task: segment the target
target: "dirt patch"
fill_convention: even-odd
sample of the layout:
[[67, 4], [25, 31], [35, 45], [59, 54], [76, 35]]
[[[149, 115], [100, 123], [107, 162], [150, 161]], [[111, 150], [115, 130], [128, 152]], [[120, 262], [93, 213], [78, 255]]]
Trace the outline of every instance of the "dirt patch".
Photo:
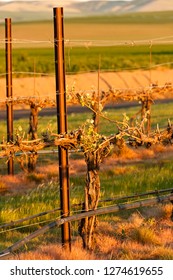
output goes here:
[[[164, 83], [169, 83], [173, 84], [173, 70], [169, 69], [158, 69], [156, 70], [145, 71], [139, 70], [135, 71], [111, 72], [101, 72], [99, 82], [99, 86], [100, 90], [108, 90], [109, 86], [113, 88], [124, 89], [130, 88], [135, 90], [141, 88], [147, 87], [154, 83], [160, 86], [166, 85]], [[56, 91], [55, 88], [55, 77], [51, 76], [45, 77], [33, 77], [13, 78], [13, 97], [19, 97], [34, 96], [55, 98]], [[98, 72], [95, 73], [89, 73], [70, 75], [66, 75], [66, 81], [67, 89], [73, 88], [77, 91], [89, 91], [92, 89], [98, 90]], [[0, 79], [0, 83], [1, 101], [6, 97], [6, 83], [4, 78]], [[21, 105], [15, 105], [15, 109], [23, 109], [27, 106]], [[173, 96], [172, 92], [168, 92], [166, 98], [172, 98]], [[164, 98], [161, 95], [157, 98]]]

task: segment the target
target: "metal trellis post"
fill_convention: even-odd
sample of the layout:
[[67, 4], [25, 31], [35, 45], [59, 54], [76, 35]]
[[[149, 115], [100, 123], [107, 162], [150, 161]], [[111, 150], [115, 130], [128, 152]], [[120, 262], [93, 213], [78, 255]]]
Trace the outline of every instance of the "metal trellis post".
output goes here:
[[[6, 18], [5, 21], [5, 41], [6, 61], [6, 97], [11, 99], [13, 98], [12, 85], [12, 45], [11, 26], [11, 20], [10, 18]], [[6, 106], [7, 110], [7, 140], [8, 142], [13, 141], [13, 105], [12, 103], [8, 103]], [[8, 162], [8, 173], [9, 175], [13, 175], [14, 173], [14, 163], [13, 158], [10, 158]]]
[[[67, 132], [67, 119], [66, 96], [66, 92], [65, 73], [64, 50], [64, 36], [63, 13], [63, 8], [53, 8], [54, 18], [54, 37], [55, 59], [55, 64], [56, 86], [56, 94], [57, 112], [58, 134], [62, 134]], [[69, 216], [70, 208], [69, 182], [69, 177], [68, 154], [68, 150], [59, 146], [59, 172], [60, 188], [61, 210], [61, 214], [63, 218]], [[61, 227], [62, 231], [62, 243], [65, 247], [70, 249], [71, 245], [70, 223], [66, 223]]]

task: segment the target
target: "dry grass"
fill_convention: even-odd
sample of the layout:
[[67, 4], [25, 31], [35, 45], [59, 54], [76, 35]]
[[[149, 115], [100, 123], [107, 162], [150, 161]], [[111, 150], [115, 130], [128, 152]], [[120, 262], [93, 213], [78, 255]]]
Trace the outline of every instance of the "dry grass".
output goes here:
[[95, 255], [82, 249], [81, 244], [77, 241], [73, 244], [73, 248], [71, 252], [65, 250], [60, 244], [56, 244], [46, 245], [41, 247], [35, 251], [26, 253], [22, 253], [15, 257], [14, 259], [25, 260], [23, 259], [32, 260], [80, 260], [84, 259], [88, 260], [95, 259]]
[[[173, 147], [164, 147], [158, 145], [151, 147], [153, 148], [140, 150], [136, 149], [133, 150], [127, 147], [122, 150], [121, 155], [116, 156], [116, 153], [112, 154], [111, 156], [104, 160], [104, 162], [101, 166], [101, 171], [112, 170], [115, 175], [118, 175], [126, 173], [131, 172], [130, 166], [117, 166], [117, 163], [125, 163], [129, 162], [131, 163], [135, 162], [136, 163], [142, 161], [149, 161], [155, 159], [160, 159], [167, 158], [168, 154], [170, 156], [173, 152]], [[0, 176], [0, 191], [4, 192], [6, 191], [14, 193], [19, 192], [23, 192], [27, 189], [30, 189], [35, 187], [40, 183], [51, 180], [57, 180], [58, 176], [58, 164], [54, 162], [50, 163], [52, 164], [40, 165], [38, 164], [35, 172], [31, 173], [22, 173], [24, 172], [19, 173], [14, 176], [4, 175], [6, 176]], [[69, 171], [71, 176], [78, 174], [83, 175], [86, 173], [86, 165], [84, 159], [70, 159], [69, 164]], [[113, 168], [116, 164], [116, 168], [114, 170]]]
[[[61, 244], [55, 243], [53, 239], [50, 245], [43, 245], [35, 250], [30, 250], [17, 255], [12, 259], [49, 260], [68, 260], [115, 259], [125, 260], [146, 259], [173, 259], [173, 223], [170, 218], [172, 213], [172, 203], [161, 206], [149, 207], [119, 215], [113, 215], [100, 218], [96, 234], [95, 247], [93, 251], [83, 251], [81, 238], [76, 236], [75, 232], [72, 238], [72, 250], [70, 253], [61, 248]], [[0, 182], [1, 186], [13, 194], [21, 192], [25, 193], [28, 188], [34, 188], [42, 181], [53, 179], [56, 180], [58, 175], [57, 163], [45, 166], [38, 166], [35, 173], [29, 174], [30, 175], [21, 173], [12, 177], [13, 176], [0, 176]], [[162, 148], [158, 147], [150, 150], [150, 157], [146, 155], [146, 151], [139, 154], [139, 159], [137, 156], [138, 151], [134, 151], [134, 158], [131, 158], [130, 161], [149, 160], [157, 157], [164, 158], [168, 153], [172, 153], [172, 149]], [[86, 168], [84, 160], [78, 160], [70, 159], [70, 169], [71, 175], [76, 174], [80, 175], [84, 173]], [[120, 159], [115, 157], [107, 158], [105, 163], [101, 168], [104, 170], [108, 170], [112, 171], [113, 164], [116, 164]], [[130, 172], [131, 165], [119, 166], [116, 165], [115, 174], [122, 174]], [[124, 155], [121, 160], [127, 163], [129, 159]]]
[[[97, 229], [96, 236], [94, 251], [87, 251], [83, 250], [80, 238], [73, 238], [72, 245], [72, 249], [70, 253], [63, 249], [60, 244], [55, 244], [40, 246], [37, 250], [19, 254], [13, 259], [28, 260], [95, 260], [110, 260], [117, 259], [121, 260], [150, 259], [154, 259], [173, 260], [173, 224], [169, 216], [172, 210], [172, 206], [169, 204], [162, 206], [158, 206], [154, 209], [156, 214], [157, 210], [160, 214], [159, 218], [153, 217], [152, 207], [150, 210], [152, 216], [152, 220], [145, 217], [143, 212], [136, 211], [129, 215], [128, 219], [112, 217], [111, 222], [107, 221], [101, 221]], [[165, 212], [168, 217], [165, 219]]]
[[149, 161], [155, 159], [162, 159], [167, 158], [173, 154], [173, 147], [160, 145], [159, 144], [154, 146], [147, 149], [144, 146], [144, 148], [137, 149], [133, 148], [126, 147], [128, 146], [123, 147], [123, 149], [119, 151], [114, 150], [112, 155], [105, 160], [106, 163], [105, 166], [109, 165], [109, 162], [112, 166], [112, 162], [126, 162], [130, 161], [131, 162], [136, 161], [134, 162], [145, 161]]
[[0, 194], [2, 194], [6, 192], [7, 192], [8, 188], [8, 187], [5, 182], [0, 181]]
[[145, 226], [141, 226], [141, 227], [134, 229], [134, 231], [132, 233], [132, 239], [136, 240], [138, 243], [142, 243], [144, 246], [145, 244], [152, 245], [159, 245], [160, 243], [159, 239], [156, 235], [153, 229], [152, 228], [148, 228]]
[[4, 186], [4, 189], [2, 189], [5, 193], [9, 193], [13, 194], [18, 193], [25, 193], [26, 190], [34, 188], [36, 185], [37, 184], [33, 181], [32, 183], [29, 179], [28, 181], [26, 174], [20, 173], [14, 176], [8, 175], [0, 176], [0, 185]]

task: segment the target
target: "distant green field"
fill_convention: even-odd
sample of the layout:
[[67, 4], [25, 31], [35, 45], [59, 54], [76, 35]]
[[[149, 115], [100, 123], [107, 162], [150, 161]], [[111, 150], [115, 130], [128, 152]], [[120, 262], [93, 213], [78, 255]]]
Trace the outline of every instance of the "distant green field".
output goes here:
[[[94, 71], [98, 69], [99, 59], [101, 63], [101, 69], [115, 71], [125, 69], [148, 68], [156, 64], [167, 64], [166, 66], [171, 67], [173, 65], [168, 63], [173, 61], [173, 17], [172, 12], [159, 12], [155, 13], [139, 13], [124, 15], [109, 15], [75, 18], [66, 18], [64, 23], [66, 46], [65, 50], [66, 72]], [[53, 21], [26, 22], [12, 23], [13, 53], [13, 72], [37, 72], [50, 74], [54, 71], [54, 67]], [[0, 74], [5, 73], [5, 61], [4, 40], [5, 33], [3, 23], [0, 26]], [[150, 49], [152, 54], [152, 61], [150, 61]]]
[[[150, 62], [150, 50], [149, 46], [132, 46], [90, 47], [89, 48], [83, 47], [72, 47], [74, 48], [66, 47], [65, 49], [65, 53], [66, 73], [77, 73], [85, 71], [97, 71], [100, 60], [100, 66], [101, 70], [108, 71], [130, 70], [134, 70], [140, 68], [146, 69], [162, 63], [164, 67], [168, 67], [172, 68], [173, 64], [173, 45], [155, 45], [157, 46], [152, 46], [151, 50], [152, 58]], [[16, 76], [28, 75], [28, 72], [35, 72], [39, 73], [48, 74], [54, 73], [54, 48], [24, 48], [18, 49], [18, 48], [13, 50], [13, 72], [17, 72]], [[5, 73], [5, 54], [4, 50], [0, 49], [0, 74]]]
[[[153, 46], [151, 49], [151, 62], [150, 59], [150, 48], [145, 46], [133, 46], [99, 47], [94, 47], [86, 48], [78, 47], [70, 49], [66, 49], [66, 71], [69, 72], [92, 71], [97, 71], [100, 60], [100, 66], [101, 70], [110, 71], [129, 70], [133, 70], [142, 68], [147, 69], [154, 66], [158, 64], [165, 64], [173, 61], [173, 45], [161, 45], [159, 46]], [[172, 64], [168, 64], [167, 67], [172, 67]]]

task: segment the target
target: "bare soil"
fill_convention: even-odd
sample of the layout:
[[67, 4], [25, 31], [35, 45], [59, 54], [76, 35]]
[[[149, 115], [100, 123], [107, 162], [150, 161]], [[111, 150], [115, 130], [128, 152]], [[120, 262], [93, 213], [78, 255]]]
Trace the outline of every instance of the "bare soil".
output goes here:
[[[66, 75], [66, 81], [67, 91], [73, 88], [77, 91], [89, 91], [92, 89], [98, 89], [98, 83], [100, 90], [108, 90], [109, 86], [113, 88], [125, 89], [129, 88], [134, 90], [137, 89], [147, 87], [153, 84], [157, 84], [160, 86], [164, 86], [166, 82], [173, 84], [173, 69], [158, 69], [156, 70], [144, 71], [140, 70], [129, 72], [131, 71], [115, 72], [101, 72], [99, 77], [98, 73], [87, 73], [71, 75]], [[42, 77], [31, 77], [13, 78], [13, 97], [23, 97], [34, 96], [54, 98], [56, 93], [55, 86], [55, 76], [46, 76]], [[6, 82], [4, 78], [0, 79], [0, 83], [1, 101], [6, 97]], [[21, 104], [19, 105], [15, 105], [15, 109], [23, 109], [27, 106]], [[169, 92], [166, 97], [168, 98], [172, 98], [172, 91], [169, 95]], [[161, 95], [157, 98], [164, 98]]]

